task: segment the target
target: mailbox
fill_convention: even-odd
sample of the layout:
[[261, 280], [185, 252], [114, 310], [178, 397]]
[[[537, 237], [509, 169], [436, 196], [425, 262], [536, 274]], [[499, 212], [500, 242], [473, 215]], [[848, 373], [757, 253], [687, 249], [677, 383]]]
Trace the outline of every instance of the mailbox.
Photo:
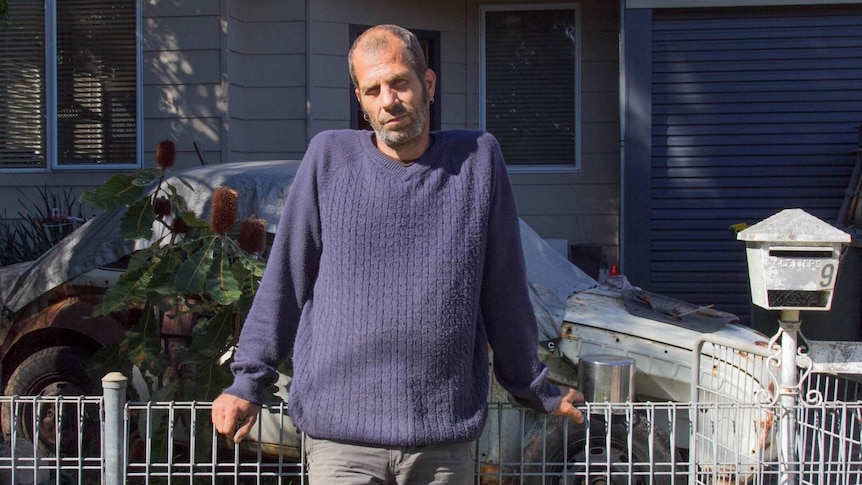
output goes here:
[[746, 242], [746, 251], [753, 304], [771, 310], [815, 310], [826, 311], [831, 308], [832, 296], [838, 272], [843, 246], [851, 241], [850, 235], [814, 217], [800, 209], [786, 209], [738, 233], [737, 238]]

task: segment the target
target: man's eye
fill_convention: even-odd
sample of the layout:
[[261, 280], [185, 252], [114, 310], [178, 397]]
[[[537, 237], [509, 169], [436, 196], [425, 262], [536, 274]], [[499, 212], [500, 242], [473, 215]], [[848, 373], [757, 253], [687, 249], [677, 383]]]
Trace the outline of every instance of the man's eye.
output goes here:
[[379, 94], [380, 90], [379, 88], [373, 88], [366, 90], [365, 93], [366, 96], [376, 96]]

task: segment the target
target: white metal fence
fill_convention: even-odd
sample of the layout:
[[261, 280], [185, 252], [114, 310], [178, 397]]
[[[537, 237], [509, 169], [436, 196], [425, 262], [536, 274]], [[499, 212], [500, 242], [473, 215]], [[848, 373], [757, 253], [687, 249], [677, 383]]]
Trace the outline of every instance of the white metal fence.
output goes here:
[[[637, 403], [618, 406], [589, 405], [588, 424], [580, 426], [533, 415], [511, 406], [492, 406], [488, 430], [476, 446], [477, 483], [594, 483], [671, 484], [758, 484], [785, 483], [846, 485], [862, 483], [862, 442], [860, 438], [862, 402], [848, 403], [827, 402], [790, 409], [801, 424], [798, 435], [798, 460], [785, 464], [773, 450], [778, 449], [777, 434], [764, 426], [755, 434], [764, 447], [754, 454], [743, 437], [751, 428], [750, 416], [766, 413], [779, 418], [786, 411], [775, 406], [723, 403]], [[62, 399], [8, 398], [19, 420], [32, 422], [34, 415], [52, 408], [62, 423], [51, 450], [39, 428], [13, 432], [4, 444], [0, 464], [0, 483], [87, 483], [199, 483], [304, 484], [302, 456], [293, 450], [261, 446], [232, 447], [215, 434], [209, 422], [209, 403], [129, 403], [120, 409], [122, 428], [114, 436], [117, 448], [112, 448], [104, 401], [98, 398]], [[514, 439], [520, 452], [508, 457], [496, 455], [500, 449], [512, 445], [512, 435], [501, 432], [505, 420], [521, 422], [524, 437], [531, 435], [529, 427], [538, 427], [541, 440]], [[709, 421], [706, 434], [673, 424], [688, 421], [693, 414]], [[697, 461], [686, 446], [695, 438], [712, 454]], [[714, 446], [717, 434], [729, 429], [738, 446]], [[103, 415], [103, 422], [93, 424], [87, 415], [92, 411]], [[784, 468], [792, 469], [792, 482], [782, 482]]]
[[[585, 404], [587, 423], [580, 425], [501, 404], [491, 405], [486, 430], [475, 446], [476, 482], [483, 484], [586, 483], [667, 484], [779, 484], [841, 485], [862, 484], [862, 386], [853, 381], [820, 374], [806, 376], [798, 403], [788, 407], [770, 399], [760, 399], [748, 379], [768, 371], [763, 361], [707, 343], [699, 367], [701, 375], [694, 401], [685, 403]], [[287, 438], [275, 442], [234, 447], [215, 433], [210, 422], [210, 403], [187, 402], [125, 402], [123, 385], [106, 379], [103, 397], [2, 397], [2, 419], [5, 438], [0, 445], [0, 484], [176, 483], [305, 484], [301, 446]], [[265, 410], [271, 421], [284, 423], [285, 433], [277, 436], [289, 436], [294, 432], [283, 407]], [[783, 421], [794, 420], [793, 453], [783, 453]], [[730, 362], [744, 373], [735, 381], [722, 374], [722, 366]]]

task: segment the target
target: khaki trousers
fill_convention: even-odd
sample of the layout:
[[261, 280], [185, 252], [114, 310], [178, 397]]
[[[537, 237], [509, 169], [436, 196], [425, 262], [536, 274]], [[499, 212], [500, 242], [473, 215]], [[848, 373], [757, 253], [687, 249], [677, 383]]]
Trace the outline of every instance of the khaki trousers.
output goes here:
[[305, 445], [309, 481], [311, 485], [464, 485], [474, 484], [475, 470], [473, 451], [475, 446], [473, 442], [414, 447], [380, 447], [321, 440], [306, 436]]

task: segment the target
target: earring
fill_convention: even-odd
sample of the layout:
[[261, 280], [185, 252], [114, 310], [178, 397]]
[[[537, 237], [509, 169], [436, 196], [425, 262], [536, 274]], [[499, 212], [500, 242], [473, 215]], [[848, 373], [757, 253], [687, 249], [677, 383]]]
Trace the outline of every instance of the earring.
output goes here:
[[363, 118], [366, 122], [370, 122], [369, 118], [367, 114], [368, 113], [363, 113]]
[[430, 104], [434, 104], [435, 101], [434, 98], [430, 98], [429, 103]]

